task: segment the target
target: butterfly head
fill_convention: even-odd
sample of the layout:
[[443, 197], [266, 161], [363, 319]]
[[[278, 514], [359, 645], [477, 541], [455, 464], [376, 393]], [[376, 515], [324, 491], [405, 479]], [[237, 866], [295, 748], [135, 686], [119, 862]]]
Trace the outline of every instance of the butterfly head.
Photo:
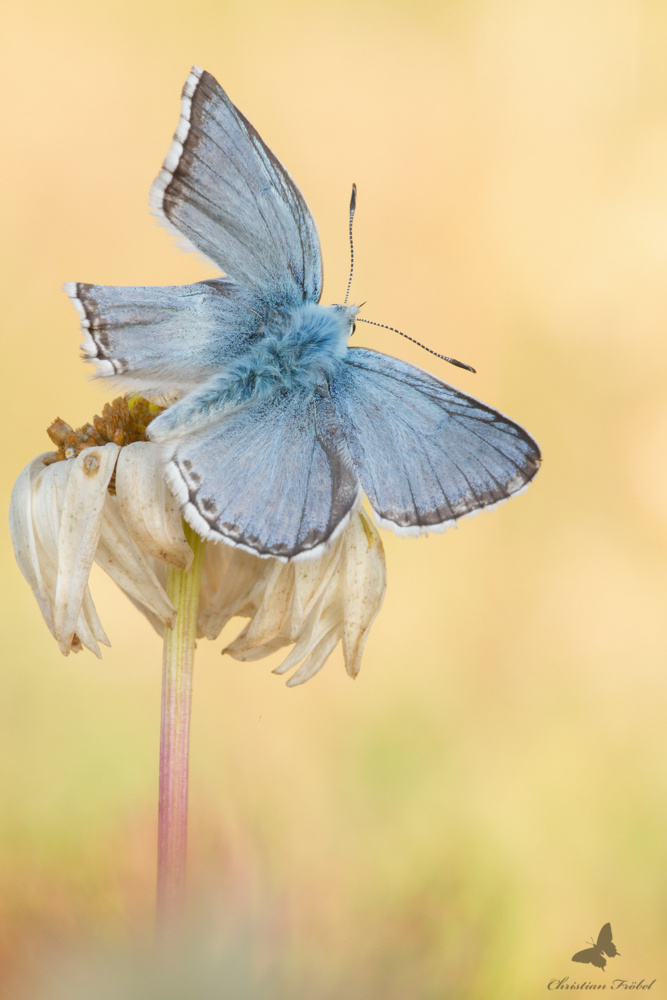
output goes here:
[[336, 304], [325, 308], [332, 311], [341, 329], [341, 337], [344, 339], [345, 345], [354, 331], [356, 318], [361, 306], [346, 304]]
[[282, 346], [284, 352], [296, 349], [302, 362], [308, 364], [310, 360], [314, 361], [320, 366], [328, 368], [328, 359], [333, 362], [337, 361], [345, 355], [349, 338], [353, 332], [355, 319], [360, 307], [353, 305], [341, 305], [337, 304], [326, 306], [306, 303], [292, 312], [283, 333]]

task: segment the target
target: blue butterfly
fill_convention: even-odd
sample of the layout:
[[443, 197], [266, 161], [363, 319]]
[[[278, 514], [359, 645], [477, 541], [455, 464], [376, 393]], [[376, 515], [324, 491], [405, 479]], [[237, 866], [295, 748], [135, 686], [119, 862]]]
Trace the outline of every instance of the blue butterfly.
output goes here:
[[65, 286], [82, 318], [85, 358], [95, 364], [96, 374], [146, 395], [178, 393], [179, 399], [154, 420], [147, 433], [163, 450], [166, 475], [187, 520], [201, 536], [234, 545], [260, 556], [288, 560], [320, 553], [342, 531], [365, 491], [379, 523], [404, 536], [442, 530], [463, 516], [498, 503], [525, 488], [540, 467], [539, 446], [525, 430], [499, 413], [417, 367], [376, 351], [348, 346], [359, 307], [350, 304], [321, 306], [322, 264], [317, 228], [305, 200], [286, 170], [210, 74], [194, 67], [184, 86], [177, 132], [149, 197], [155, 214], [193, 248], [214, 262], [227, 276], [180, 287], [109, 287], [79, 283]]

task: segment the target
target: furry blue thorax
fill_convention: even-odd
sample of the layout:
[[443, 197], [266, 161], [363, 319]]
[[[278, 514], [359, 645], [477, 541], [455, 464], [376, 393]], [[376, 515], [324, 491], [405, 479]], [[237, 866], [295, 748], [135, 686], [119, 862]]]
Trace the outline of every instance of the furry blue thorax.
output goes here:
[[185, 426], [191, 431], [207, 423], [218, 415], [252, 399], [257, 401], [268, 398], [281, 391], [313, 391], [316, 385], [333, 373], [344, 357], [359, 307], [337, 305], [323, 306], [313, 303], [306, 303], [283, 315], [274, 314], [260, 335], [251, 341], [247, 349], [225, 363], [221, 370], [199, 388], [189, 393], [152, 422], [149, 434], [151, 440], [158, 442], [179, 434]]
[[358, 308], [354, 306], [322, 306], [312, 303], [305, 303], [284, 317], [276, 317], [269, 322], [264, 333], [249, 348], [226, 367], [225, 378], [230, 392], [239, 402], [250, 397], [264, 396], [278, 388], [294, 390], [311, 388], [323, 376], [330, 375], [346, 353], [347, 344]]

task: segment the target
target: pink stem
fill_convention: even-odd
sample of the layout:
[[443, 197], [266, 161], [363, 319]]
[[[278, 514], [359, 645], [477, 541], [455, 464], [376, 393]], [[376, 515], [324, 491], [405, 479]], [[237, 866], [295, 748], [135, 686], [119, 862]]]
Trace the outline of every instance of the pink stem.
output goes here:
[[178, 611], [174, 628], [165, 630], [163, 664], [158, 830], [157, 927], [159, 937], [171, 939], [181, 931], [184, 913], [188, 792], [189, 734], [198, 602], [205, 543], [186, 525], [185, 532], [194, 553], [193, 566], [188, 574], [170, 566], [167, 578], [167, 594]]

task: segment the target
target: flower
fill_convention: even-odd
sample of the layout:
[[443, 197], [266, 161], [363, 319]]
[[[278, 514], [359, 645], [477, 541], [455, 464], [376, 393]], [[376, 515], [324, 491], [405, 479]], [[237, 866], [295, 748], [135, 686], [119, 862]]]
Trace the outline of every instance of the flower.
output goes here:
[[[176, 611], [165, 590], [168, 565], [187, 571], [192, 564], [192, 551], [184, 535], [179, 506], [164, 479], [159, 448], [146, 440], [145, 429], [161, 409], [139, 398], [121, 398], [105, 406], [102, 416], [76, 431], [59, 419], [48, 430], [57, 450], [37, 456], [22, 472], [13, 489], [10, 510], [10, 528], [18, 565], [33, 591], [46, 622], [64, 655], [85, 647], [101, 657], [100, 644], [110, 645], [89, 592], [88, 580], [93, 561], [100, 565], [161, 634], [174, 625]], [[239, 660], [254, 661], [292, 644], [293, 648], [275, 672], [282, 674], [298, 667], [287, 684], [298, 685], [316, 674], [340, 640], [348, 673], [356, 677], [367, 635], [381, 605], [387, 582], [381, 537], [363, 510], [357, 511], [347, 527], [320, 558], [296, 563], [260, 558], [222, 543], [206, 545], [198, 612], [198, 635], [214, 640], [233, 616], [250, 618], [249, 623], [224, 652]]]
[[383, 548], [378, 532], [363, 510], [353, 515], [347, 527], [330, 547], [317, 559], [288, 563], [273, 559], [263, 559], [223, 544], [208, 545], [203, 573], [209, 598], [200, 603], [198, 625], [208, 639], [215, 639], [232, 616], [248, 617], [251, 621], [224, 651], [238, 660], [251, 661], [264, 657], [285, 646], [293, 644], [293, 649], [274, 672], [282, 674], [301, 664], [287, 683], [292, 686], [302, 683], [319, 671], [340, 640], [348, 675], [355, 677], [359, 670], [362, 652], [371, 626], [380, 608], [386, 587], [386, 573]]

